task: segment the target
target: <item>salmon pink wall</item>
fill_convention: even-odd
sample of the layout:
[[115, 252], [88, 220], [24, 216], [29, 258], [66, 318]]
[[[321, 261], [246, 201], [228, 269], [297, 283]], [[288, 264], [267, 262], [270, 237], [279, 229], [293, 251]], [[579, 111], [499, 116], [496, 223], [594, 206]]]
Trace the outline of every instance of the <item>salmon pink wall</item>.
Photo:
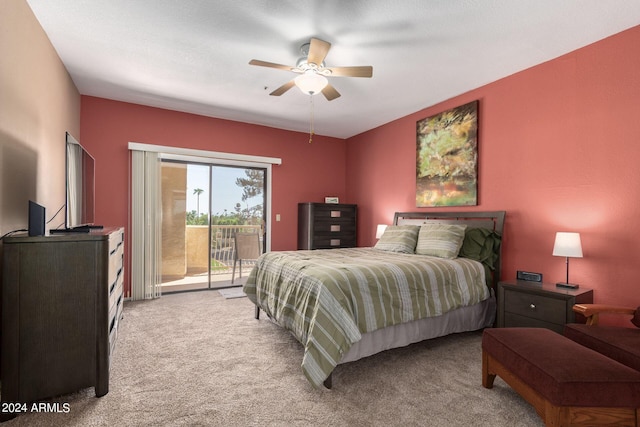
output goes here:
[[359, 246], [375, 244], [375, 224], [391, 222], [395, 211], [415, 211], [415, 173], [416, 121], [474, 100], [479, 99], [479, 206], [447, 210], [505, 210], [507, 214], [503, 246], [503, 279], [514, 279], [517, 270], [541, 272], [547, 282], [565, 281], [565, 259], [551, 256], [556, 231], [581, 232], [584, 258], [570, 260], [570, 281], [594, 290], [595, 302], [640, 306], [639, 254], [640, 238], [640, 174], [638, 164], [640, 152], [640, 55], [635, 54], [640, 43], [640, 27], [636, 27], [561, 57], [490, 84], [354, 137], [347, 141], [347, 197], [359, 206]]
[[[128, 143], [132, 142], [270, 157], [282, 158], [282, 164], [272, 168], [272, 250], [292, 250], [297, 248], [297, 203], [308, 201], [324, 201], [325, 196], [337, 196], [347, 203], [345, 174], [346, 148], [344, 140], [315, 135], [311, 144], [307, 134], [212, 118], [86, 96], [81, 99], [81, 142], [96, 159], [96, 223], [111, 226], [127, 226], [126, 238], [130, 237], [128, 231], [129, 158]], [[280, 214], [281, 222], [275, 222], [275, 214]], [[128, 252], [126, 258], [128, 264], [130, 257]], [[125, 291], [130, 288], [127, 282]]]

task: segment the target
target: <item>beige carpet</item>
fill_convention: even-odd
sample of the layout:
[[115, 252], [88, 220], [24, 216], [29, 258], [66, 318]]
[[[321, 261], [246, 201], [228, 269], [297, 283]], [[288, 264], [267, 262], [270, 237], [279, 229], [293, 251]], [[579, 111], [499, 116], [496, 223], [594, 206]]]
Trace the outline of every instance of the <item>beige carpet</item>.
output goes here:
[[534, 410], [498, 378], [492, 391], [481, 387], [480, 333], [466, 333], [438, 339], [387, 352], [338, 367], [334, 374], [332, 390], [318, 390], [311, 387], [301, 372], [302, 347], [289, 334], [267, 320], [255, 320], [253, 306], [247, 298], [225, 299], [215, 290], [169, 295], [154, 301], [126, 303], [111, 374], [110, 392], [102, 398], [95, 398], [92, 388], [54, 400], [70, 404], [69, 414], [24, 414], [2, 426], [337, 426], [543, 426]]

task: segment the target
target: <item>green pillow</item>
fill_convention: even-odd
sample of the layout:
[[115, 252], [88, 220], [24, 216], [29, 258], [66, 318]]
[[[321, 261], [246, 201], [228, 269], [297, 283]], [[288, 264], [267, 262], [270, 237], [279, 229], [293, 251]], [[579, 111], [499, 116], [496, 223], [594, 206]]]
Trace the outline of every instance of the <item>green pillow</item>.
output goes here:
[[466, 231], [462, 247], [459, 252], [459, 256], [476, 260], [482, 263], [491, 270], [494, 270], [498, 259], [501, 242], [501, 237], [497, 232], [482, 228], [471, 228]]
[[501, 240], [501, 236], [497, 232], [482, 228], [470, 228], [466, 230], [464, 241], [458, 256], [475, 260], [480, 262], [484, 265], [487, 286], [492, 287], [494, 281], [493, 278], [500, 252]]
[[418, 234], [421, 226], [415, 225], [403, 225], [401, 226], [388, 226], [379, 240], [374, 247], [377, 249], [394, 252], [405, 253], [409, 253], [413, 254], [415, 251]]
[[420, 227], [416, 249], [416, 254], [433, 256], [443, 258], [452, 259], [457, 257], [463, 242], [465, 234], [466, 225], [438, 224], [425, 224]]

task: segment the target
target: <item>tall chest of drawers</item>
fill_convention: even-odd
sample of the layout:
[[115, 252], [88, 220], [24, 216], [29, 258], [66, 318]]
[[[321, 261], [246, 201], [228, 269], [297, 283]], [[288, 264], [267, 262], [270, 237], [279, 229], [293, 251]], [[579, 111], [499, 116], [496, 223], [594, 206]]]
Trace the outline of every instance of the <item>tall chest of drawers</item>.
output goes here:
[[357, 242], [357, 204], [337, 204], [309, 203], [299, 203], [298, 208], [298, 249], [325, 249], [355, 247]]
[[[107, 228], [87, 233], [71, 233], [37, 237], [17, 236], [4, 238], [2, 297], [2, 396], [2, 402], [29, 403], [93, 386], [97, 397], [105, 395], [109, 389], [110, 360], [115, 344], [119, 320], [122, 316], [124, 272], [124, 230], [120, 228]], [[10, 418], [12, 414], [3, 413], [3, 418]]]

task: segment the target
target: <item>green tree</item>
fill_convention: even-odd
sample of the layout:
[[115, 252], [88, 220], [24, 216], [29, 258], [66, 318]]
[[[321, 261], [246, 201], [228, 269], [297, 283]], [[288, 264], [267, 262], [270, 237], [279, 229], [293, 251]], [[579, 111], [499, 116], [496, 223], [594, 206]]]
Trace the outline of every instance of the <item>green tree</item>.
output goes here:
[[242, 196], [242, 201], [245, 201], [249, 199], [257, 196], [263, 193], [264, 183], [264, 171], [257, 169], [245, 169], [246, 178], [236, 178], [236, 185], [242, 188], [243, 193]]
[[198, 217], [200, 215], [199, 206], [199, 199], [200, 195], [205, 191], [199, 188], [194, 189], [194, 190], [193, 194], [197, 196], [197, 213]]
[[208, 225], [208, 218], [207, 214], [199, 214], [194, 210], [186, 213], [186, 224], [189, 225]]
[[243, 209], [241, 203], [236, 203], [234, 208], [236, 216], [241, 224], [261, 224], [263, 219], [263, 204], [261, 203], [254, 206], [249, 206], [247, 201], [262, 194], [264, 190], [264, 171], [257, 169], [245, 169], [246, 178], [236, 178], [236, 185], [242, 188], [242, 193], [241, 200], [246, 203]]

